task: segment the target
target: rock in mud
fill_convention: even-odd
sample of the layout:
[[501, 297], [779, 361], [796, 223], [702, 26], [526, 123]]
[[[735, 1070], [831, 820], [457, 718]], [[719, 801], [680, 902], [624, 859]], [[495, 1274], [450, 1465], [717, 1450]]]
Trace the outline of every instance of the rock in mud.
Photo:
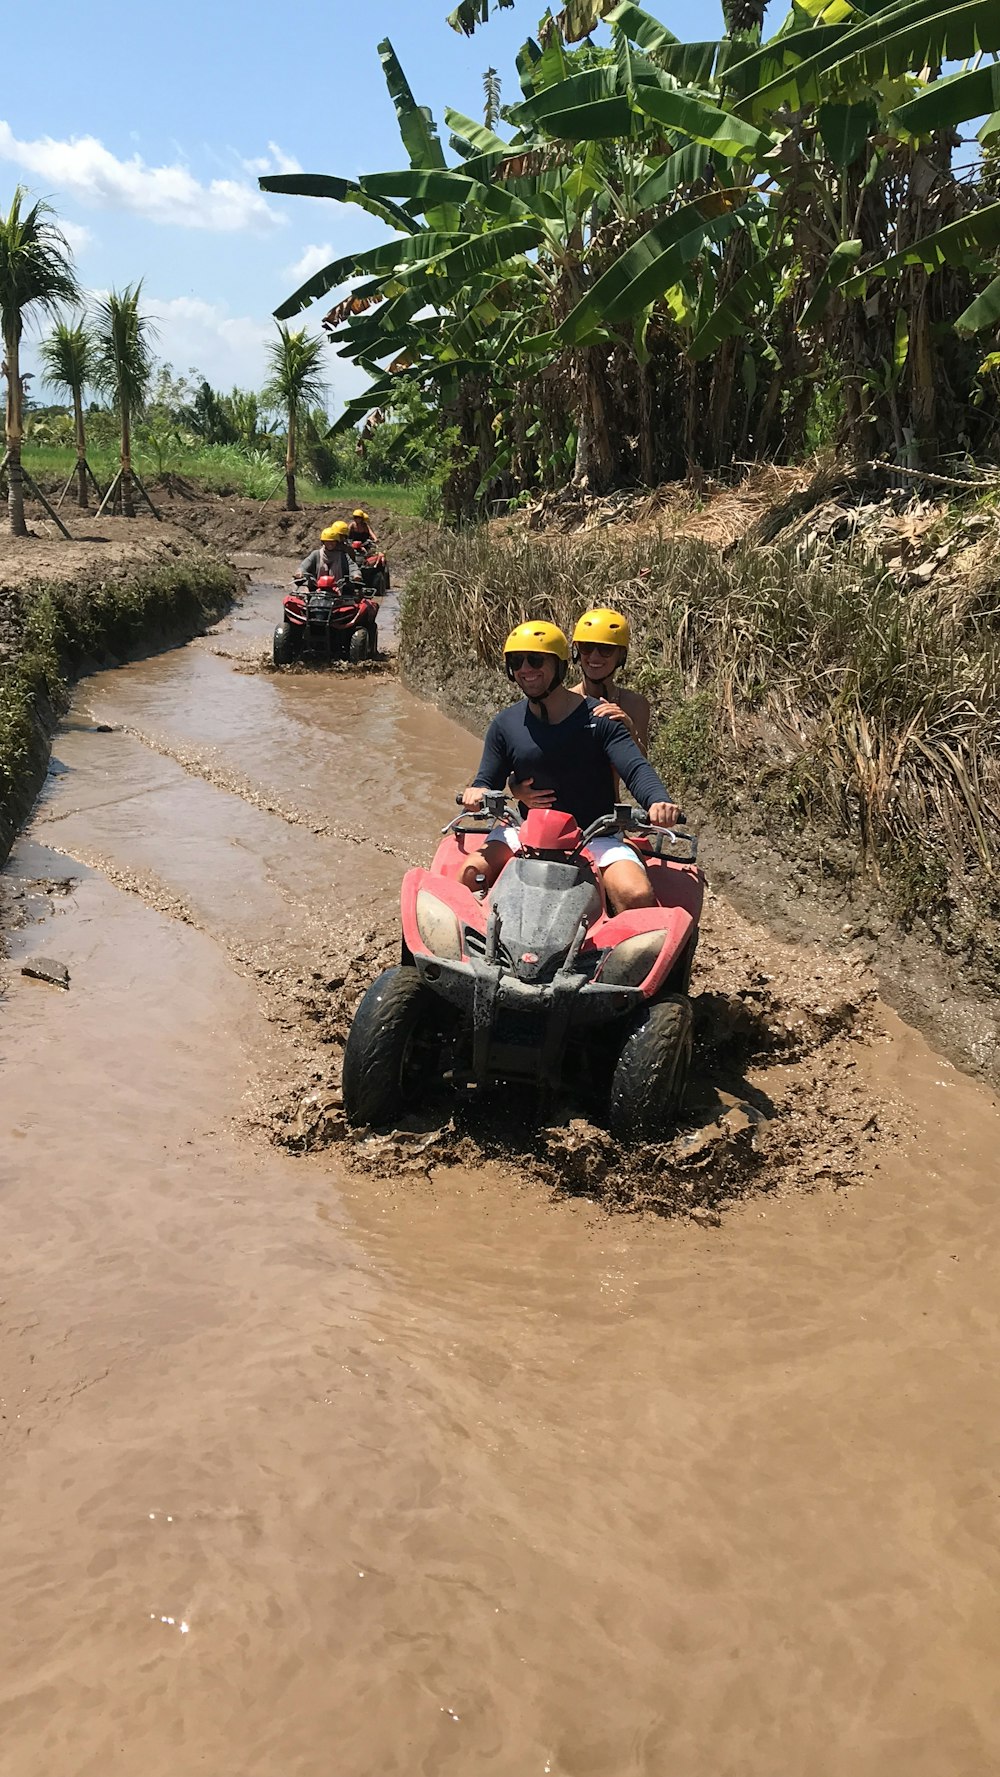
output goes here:
[[22, 975], [68, 990], [70, 982], [70, 973], [66, 965], [54, 959], [38, 956], [23, 964], [21, 970]]
[[698, 1207], [689, 1210], [689, 1220], [703, 1227], [717, 1227], [721, 1226], [722, 1217], [718, 1211], [710, 1208]]

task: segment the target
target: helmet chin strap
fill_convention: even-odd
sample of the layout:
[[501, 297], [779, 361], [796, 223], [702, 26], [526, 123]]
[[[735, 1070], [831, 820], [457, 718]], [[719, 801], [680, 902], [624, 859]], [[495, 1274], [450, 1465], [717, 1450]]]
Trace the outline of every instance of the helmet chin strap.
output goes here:
[[541, 720], [546, 722], [550, 720], [546, 706], [546, 701], [558, 687], [562, 680], [557, 664], [553, 681], [548, 688], [540, 693], [534, 695], [528, 699], [530, 707], [537, 707], [537, 712]]

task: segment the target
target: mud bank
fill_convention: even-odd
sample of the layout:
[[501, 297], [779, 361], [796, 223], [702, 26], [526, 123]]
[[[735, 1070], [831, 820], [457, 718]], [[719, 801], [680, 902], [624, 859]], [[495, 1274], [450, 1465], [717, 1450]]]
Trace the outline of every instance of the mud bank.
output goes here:
[[0, 545], [0, 863], [6, 858], [16, 832], [31, 806], [46, 773], [51, 733], [68, 705], [71, 686], [82, 674], [183, 641], [203, 629], [226, 610], [244, 583], [241, 573], [173, 527], [138, 522], [133, 534], [122, 533], [123, 521], [110, 520], [100, 535], [57, 548], [46, 540], [5, 538]]
[[[1000, 911], [994, 863], [1000, 841], [994, 794], [1000, 714], [995, 697], [995, 639], [989, 618], [996, 587], [994, 516], [914, 512], [883, 507], [856, 520], [874, 533], [862, 555], [833, 535], [839, 518], [828, 513], [802, 548], [771, 551], [752, 538], [723, 554], [700, 539], [630, 532], [574, 540], [479, 534], [441, 540], [403, 601], [399, 660], [404, 681], [478, 735], [510, 692], [495, 666], [504, 634], [527, 609], [569, 625], [585, 601], [619, 603], [634, 621], [627, 680], [647, 692], [654, 707], [650, 755], [709, 842], [717, 882], [745, 913], [791, 941], [814, 940], [864, 955], [889, 1003], [960, 1064], [1000, 1082]], [[888, 566], [875, 556], [877, 547], [900, 548]]]

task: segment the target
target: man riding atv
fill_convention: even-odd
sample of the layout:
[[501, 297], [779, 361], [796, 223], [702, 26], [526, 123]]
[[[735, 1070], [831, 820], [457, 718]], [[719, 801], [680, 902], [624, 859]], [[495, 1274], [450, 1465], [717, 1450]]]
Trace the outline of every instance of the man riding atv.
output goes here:
[[378, 541], [377, 536], [370, 524], [367, 512], [360, 508], [354, 510], [348, 529], [348, 538], [350, 542], [364, 542], [376, 547]]
[[299, 576], [312, 581], [327, 576], [340, 580], [348, 579], [352, 559], [347, 544], [349, 526], [345, 521], [334, 521], [322, 531], [320, 545], [311, 552], [300, 565]]
[[[561, 628], [542, 620], [530, 620], [519, 625], [505, 641], [504, 656], [507, 675], [523, 694], [523, 700], [501, 712], [490, 724], [478, 773], [461, 798], [464, 808], [480, 808], [485, 790], [505, 788], [509, 780], [525, 790], [531, 785], [543, 806], [554, 806], [573, 817], [582, 831], [615, 806], [615, 773], [658, 826], [671, 827], [681, 813], [621, 721], [598, 713], [600, 699], [571, 692], [563, 683], [569, 663], [569, 644]], [[601, 873], [608, 897], [617, 912], [656, 905], [654, 894], [638, 852], [621, 838], [596, 838], [588, 849]], [[471, 856], [461, 878], [467, 887], [491, 886], [512, 853], [520, 848], [516, 829], [501, 823], [494, 827], [482, 849]]]

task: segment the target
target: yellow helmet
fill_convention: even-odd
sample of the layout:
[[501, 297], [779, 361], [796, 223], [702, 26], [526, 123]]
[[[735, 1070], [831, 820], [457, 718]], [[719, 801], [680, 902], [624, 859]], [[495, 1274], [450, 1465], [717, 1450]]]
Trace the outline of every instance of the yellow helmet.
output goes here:
[[543, 620], [527, 620], [516, 627], [509, 635], [504, 645], [504, 656], [516, 651], [529, 651], [552, 655], [567, 664], [569, 659], [569, 644], [563, 631], [553, 624]]
[[628, 621], [620, 614], [606, 607], [585, 611], [578, 620], [573, 633], [574, 646], [587, 642], [617, 646], [626, 650], [630, 642], [630, 627]]
[[334, 521], [321, 532], [321, 542], [328, 543], [343, 540], [348, 535], [349, 525], [344, 521]]
[[352, 514], [352, 518], [368, 521], [368, 513], [362, 509], [355, 509]]
[[509, 656], [517, 652], [536, 653], [552, 656], [556, 662], [556, 672], [547, 692], [542, 694], [541, 702], [562, 682], [566, 675], [569, 658], [569, 646], [566, 635], [558, 626], [543, 620], [527, 620], [516, 627], [509, 635], [504, 645], [504, 652], [507, 675], [513, 682], [514, 670]]

